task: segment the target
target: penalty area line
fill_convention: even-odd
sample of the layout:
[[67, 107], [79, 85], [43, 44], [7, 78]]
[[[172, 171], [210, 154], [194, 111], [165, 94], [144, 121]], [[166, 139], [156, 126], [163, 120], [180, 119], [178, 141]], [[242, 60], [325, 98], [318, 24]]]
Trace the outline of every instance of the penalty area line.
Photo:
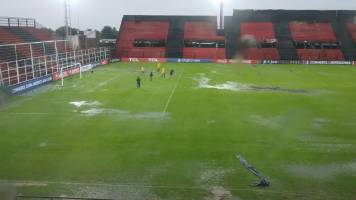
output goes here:
[[[0, 180], [0, 185], [9, 185], [17, 187], [47, 187], [50, 185], [64, 185], [84, 187], [92, 186], [95, 187], [120, 187], [143, 188], [156, 188], [160, 189], [183, 190], [206, 190], [206, 188], [200, 186], [190, 185], [155, 185], [135, 183], [126, 183], [122, 184], [118, 183], [105, 183], [101, 182], [95, 183], [68, 182], [64, 182], [46, 181], [11, 180]], [[247, 187], [225, 186], [228, 190], [233, 191], [243, 191], [258, 192], [276, 194], [286, 194], [301, 195], [305, 194], [310, 195], [317, 195], [321, 193], [319, 192], [310, 191], [304, 192], [298, 192], [287, 190], [261, 190], [256, 188]], [[352, 191], [351, 194], [355, 194]]]
[[183, 70], [180, 75], [175, 85], [175, 86], [172, 91], [168, 99], [164, 108], [163, 113], [166, 113], [172, 98], [177, 88], [184, 73], [185, 68], [183, 68]]
[[120, 77], [118, 76], [120, 75], [116, 76], [112, 78], [107, 80], [100, 83], [96, 86], [93, 88], [91, 89], [94, 91], [95, 91], [100, 88], [108, 84], [114, 80], [115, 80]]

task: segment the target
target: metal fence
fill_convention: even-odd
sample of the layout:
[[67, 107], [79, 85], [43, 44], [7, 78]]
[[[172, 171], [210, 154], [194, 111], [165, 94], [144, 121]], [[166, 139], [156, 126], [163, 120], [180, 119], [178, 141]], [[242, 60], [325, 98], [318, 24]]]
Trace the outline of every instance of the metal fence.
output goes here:
[[26, 43], [6, 44], [0, 45], [0, 62], [7, 62], [17, 60], [21, 60], [29, 58], [55, 54], [58, 50], [58, 53], [71, 51], [73, 48], [72, 44], [70, 41], [62, 40], [51, 40], [53, 41], [48, 41], [34, 42]]
[[26, 18], [8, 17], [0, 17], [0, 26], [15, 27], [36, 27], [41, 25], [37, 24], [35, 19], [31, 18]]
[[[19, 57], [15, 53], [14, 60], [0, 63], [0, 85], [7, 86], [11, 86], [37, 78], [58, 72], [62, 69], [65, 70], [77, 66], [78, 64], [85, 65], [99, 62], [106, 59], [110, 59], [110, 55], [111, 53], [109, 48], [105, 47], [96, 48], [80, 50], [67, 50], [66, 46], [67, 42], [65, 41], [47, 41], [47, 42], [23, 44], [20, 44], [29, 46], [30, 54], [25, 57]], [[35, 54], [33, 48], [32, 48], [34, 44], [39, 44], [43, 46], [44, 51], [39, 54]], [[46, 48], [46, 44], [53, 44], [54, 48], [50, 51]], [[16, 44], [15, 48], [16, 50], [19, 44]]]
[[91, 198], [82, 198], [66, 197], [47, 197], [31, 196], [18, 196], [17, 195], [16, 200], [114, 200], [112, 199], [107, 199]]

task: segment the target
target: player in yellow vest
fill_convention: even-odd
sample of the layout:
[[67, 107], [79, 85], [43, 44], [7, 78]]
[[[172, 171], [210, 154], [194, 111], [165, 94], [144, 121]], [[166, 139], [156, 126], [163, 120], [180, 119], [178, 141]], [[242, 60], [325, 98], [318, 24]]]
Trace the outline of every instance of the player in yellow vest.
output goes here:
[[166, 72], [164, 66], [161, 70], [161, 77], [165, 78]]
[[161, 70], [161, 63], [157, 63], [157, 72], [160, 72]]
[[145, 69], [143, 65], [142, 64], [140, 71], [141, 69], [141, 73], [144, 74], [145, 74]]

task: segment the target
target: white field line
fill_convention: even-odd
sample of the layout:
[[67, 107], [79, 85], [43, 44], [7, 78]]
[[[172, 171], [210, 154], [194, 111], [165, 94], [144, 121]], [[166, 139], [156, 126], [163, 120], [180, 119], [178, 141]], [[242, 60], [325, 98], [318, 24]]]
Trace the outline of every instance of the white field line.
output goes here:
[[3, 184], [18, 186], [38, 186], [59, 185], [67, 185], [88, 186], [93, 186], [120, 187], [129, 187], [150, 188], [161, 188], [182, 189], [197, 189], [201, 188], [197, 186], [193, 186], [179, 185], [181, 186], [173, 185], [148, 185], [136, 183], [117, 184], [111, 183], [89, 183], [73, 182], [69, 182], [57, 181], [59, 182], [51, 181], [38, 181], [10, 180], [12, 181], [6, 180], [0, 180], [0, 185]]
[[184, 73], [184, 69], [186, 68], [183, 68], [183, 70], [180, 75], [177, 81], [175, 86], [172, 91], [168, 99], [164, 108], [163, 113], [166, 113], [169, 105], [174, 94], [178, 85], [179, 85], [181, 79]]
[[[42, 112], [44, 113], [38, 112], [2, 112], [3, 114], [17, 116], [50, 116], [81, 116], [86, 114], [79, 112], [70, 112], [54, 113], [50, 113]], [[104, 115], [105, 114], [105, 116], [114, 115], [109, 113], [103, 113], [100, 115]]]
[[[82, 186], [89, 187], [87, 186], [102, 187], [124, 187], [147, 188], [152, 188], [171, 189], [194, 190], [206, 190], [206, 188], [200, 186], [178, 185], [151, 185], [135, 183], [120, 184], [100, 183], [92, 183], [70, 182], [66, 182], [58, 181], [60, 182], [50, 181], [35, 181], [9, 180], [0, 180], [0, 185], [4, 185], [21, 186], [28, 186], [44, 187], [50, 185], [61, 185]], [[226, 186], [227, 189], [233, 191], [247, 191], [271, 193], [282, 194], [321, 194], [318, 192], [299, 192], [284, 190], [264, 190], [249, 188], [238, 187], [232, 186]], [[354, 192], [350, 192], [353, 194]]]
[[[27, 112], [29, 113], [23, 112], [3, 112], [4, 114], [13, 115], [52, 115], [56, 116], [65, 115], [72, 115], [72, 113], [48, 113], [32, 112]], [[74, 112], [73, 114], [75, 114]]]
[[120, 77], [118, 76], [116, 76], [110, 79], [100, 83], [95, 87], [92, 89], [94, 91], [100, 88], [101, 87], [102, 87], [106, 85], [112, 81]]

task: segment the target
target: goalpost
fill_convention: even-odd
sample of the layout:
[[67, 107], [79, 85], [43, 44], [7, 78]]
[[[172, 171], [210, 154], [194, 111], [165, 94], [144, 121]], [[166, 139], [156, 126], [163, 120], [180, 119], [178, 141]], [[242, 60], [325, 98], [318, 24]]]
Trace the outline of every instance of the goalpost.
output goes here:
[[82, 78], [82, 74], [86, 72], [91, 71], [94, 67], [94, 65], [92, 64], [90, 64], [83, 66], [79, 63], [80, 65], [80, 78]]
[[64, 87], [64, 80], [65, 78], [79, 73], [79, 76], [81, 80], [82, 78], [84, 73], [92, 70], [96, 66], [93, 64], [84, 65], [83, 67], [82, 63], [75, 63], [75, 64], [64, 67], [65, 66], [61, 66], [60, 69], [59, 79], [61, 80], [61, 87]]
[[[62, 62], [58, 65], [58, 72], [56, 74], [56, 80], [60, 80], [62, 82], [58, 83], [63, 87], [64, 87], [64, 78], [77, 74], [79, 74], [80, 79], [82, 79], [85, 72], [92, 71], [96, 66], [100, 65], [101, 61], [108, 58], [107, 57], [106, 51], [109, 49], [105, 49], [105, 56], [103, 56], [102, 52], [102, 48], [100, 48], [100, 55], [96, 49], [93, 49], [94, 53], [93, 54], [95, 58], [96, 59], [94, 60], [99, 62], [91, 63], [90, 52], [89, 53], [89, 62], [84, 62], [84, 56], [83, 51], [82, 49], [80, 55], [78, 55], [75, 51], [73, 57], [71, 54], [69, 58], [66, 52], [66, 58], [61, 60], [61, 61]], [[58, 59], [57, 63], [59, 63], [60, 62]], [[80, 58], [81, 56], [81, 60], [80, 62]]]
[[[64, 70], [63, 64], [60, 68], [60, 75], [61, 83], [61, 87], [64, 87], [64, 78], [67, 77], [71, 76], [72, 75], [80, 73], [78, 74], [80, 74], [80, 78], [82, 78], [82, 64], [80, 63], [76, 63], [73, 65], [71, 65], [67, 66]], [[78, 70], [79, 68], [79, 72]]]

